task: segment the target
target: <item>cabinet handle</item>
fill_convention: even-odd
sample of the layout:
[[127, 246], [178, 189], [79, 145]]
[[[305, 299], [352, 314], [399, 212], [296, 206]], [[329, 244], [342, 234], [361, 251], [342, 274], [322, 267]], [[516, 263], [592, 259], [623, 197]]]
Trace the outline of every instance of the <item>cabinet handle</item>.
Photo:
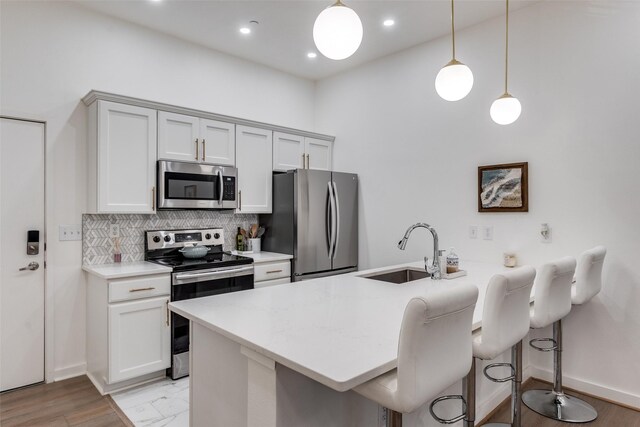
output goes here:
[[274, 270], [265, 272], [268, 274], [279, 273], [283, 272], [283, 270], [281, 269], [279, 270]]
[[202, 142], [202, 153], [203, 153], [202, 157], [202, 161], [205, 161], [206, 155], [205, 151], [206, 147], [205, 143], [205, 139], [203, 139]]
[[156, 288], [154, 287], [148, 287], [146, 288], [140, 288], [130, 289], [129, 291], [130, 293], [144, 291], [154, 290]]
[[168, 298], [165, 303], [166, 305], [166, 326], [170, 326], [170, 311], [168, 306], [169, 302]]
[[241, 190], [238, 191], [239, 205], [239, 209], [241, 212], [242, 208], [242, 201]]
[[302, 169], [306, 169], [305, 162], [305, 155], [303, 152], [302, 157]]
[[310, 154], [308, 154], [306, 155], [307, 159], [307, 169], [310, 169]]
[[195, 140], [196, 155], [195, 153], [195, 160], [199, 160], [199, 141], [197, 137]]
[[156, 200], [155, 191], [155, 187], [156, 186], [152, 187], [152, 210], [155, 210], [155, 198]]

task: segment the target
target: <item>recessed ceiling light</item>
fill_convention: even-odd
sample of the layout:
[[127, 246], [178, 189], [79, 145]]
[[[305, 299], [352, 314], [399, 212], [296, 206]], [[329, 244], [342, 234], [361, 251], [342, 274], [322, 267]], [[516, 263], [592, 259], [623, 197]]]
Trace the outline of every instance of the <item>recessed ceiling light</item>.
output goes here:
[[307, 52], [307, 57], [312, 59], [317, 57], [317, 54], [314, 52], [309, 52], [308, 54]]
[[246, 35], [251, 33], [251, 29], [247, 27], [241, 27], [239, 31], [241, 31], [239, 32]]
[[391, 27], [391, 26], [395, 25], [395, 21], [392, 19], [387, 19], [383, 21], [383, 26], [387, 27]]

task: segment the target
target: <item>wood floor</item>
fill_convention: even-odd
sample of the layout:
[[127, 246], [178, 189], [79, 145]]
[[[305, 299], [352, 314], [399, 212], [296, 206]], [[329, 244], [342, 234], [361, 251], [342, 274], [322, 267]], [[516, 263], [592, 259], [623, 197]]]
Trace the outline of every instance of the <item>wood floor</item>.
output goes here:
[[[109, 397], [101, 396], [86, 376], [82, 376], [59, 382], [34, 386], [6, 393], [0, 394], [0, 423], [2, 427], [25, 426], [34, 427], [38, 426], [133, 427]], [[585, 400], [596, 408], [599, 415], [597, 420], [584, 426], [592, 427], [640, 427], [640, 412], [577, 393], [571, 393]], [[551, 420], [535, 413], [522, 404], [523, 410], [522, 427], [566, 427], [571, 425]], [[492, 422], [508, 422], [510, 418], [510, 404], [507, 399], [487, 421]], [[525, 382], [524, 389], [549, 388], [548, 384], [535, 380]]]
[[86, 375], [66, 380], [49, 384], [42, 384], [0, 394], [0, 423], [1, 427], [25, 426], [34, 427], [38, 426], [57, 427], [72, 426], [95, 427], [133, 427], [109, 397], [101, 396]]
[[[571, 424], [559, 422], [542, 416], [532, 411], [523, 404], [522, 407], [522, 427], [566, 427], [574, 425], [593, 427], [640, 427], [640, 412], [607, 402], [572, 391], [566, 390], [569, 393], [584, 400], [593, 406], [598, 413], [598, 418], [593, 422], [586, 424]], [[510, 422], [510, 400], [506, 400], [486, 422]], [[535, 379], [531, 379], [524, 384], [523, 390], [536, 389], [547, 389], [551, 388], [550, 384]]]

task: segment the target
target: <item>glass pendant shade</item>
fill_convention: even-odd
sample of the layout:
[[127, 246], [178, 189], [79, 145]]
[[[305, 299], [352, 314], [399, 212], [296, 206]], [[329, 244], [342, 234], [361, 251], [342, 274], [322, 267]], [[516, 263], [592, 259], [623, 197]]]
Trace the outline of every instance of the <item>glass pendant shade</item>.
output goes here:
[[313, 30], [313, 37], [316, 46], [321, 53], [328, 58], [334, 60], [342, 60], [347, 58], [354, 54], [360, 46], [363, 36], [363, 27], [360, 19], [354, 10], [344, 5], [338, 1], [338, 2], [322, 11], [316, 19]]
[[440, 70], [435, 81], [435, 87], [437, 92], [440, 97], [448, 101], [458, 101], [468, 95], [472, 88], [474, 80], [473, 75], [469, 67], [454, 59], [451, 61]]
[[506, 93], [493, 102], [490, 109], [490, 116], [495, 123], [502, 125], [507, 125], [516, 121], [519, 117], [521, 113], [521, 104], [519, 100], [507, 93]]

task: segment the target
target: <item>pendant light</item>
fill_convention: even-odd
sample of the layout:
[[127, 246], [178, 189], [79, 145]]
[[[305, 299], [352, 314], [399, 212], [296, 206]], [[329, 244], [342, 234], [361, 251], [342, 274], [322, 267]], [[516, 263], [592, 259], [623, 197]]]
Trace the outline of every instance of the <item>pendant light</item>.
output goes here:
[[360, 18], [354, 10], [344, 5], [341, 0], [337, 0], [334, 4], [323, 10], [318, 16], [315, 21], [313, 29], [313, 36], [315, 44], [319, 51], [329, 59], [338, 60], [346, 59], [355, 53], [359, 47], [361, 43], [363, 35], [363, 27]]
[[469, 67], [455, 59], [455, 39], [454, 16], [454, 1], [451, 0], [451, 23], [452, 45], [452, 60], [441, 69], [438, 74], [435, 81], [435, 88], [440, 97], [448, 101], [457, 101], [467, 96], [472, 88], [474, 80], [473, 75]]
[[490, 115], [494, 122], [501, 125], [507, 125], [516, 121], [519, 117], [521, 113], [521, 104], [518, 99], [509, 94], [507, 85], [508, 83], [508, 51], [509, 7], [509, 0], [506, 0], [506, 27], [505, 50], [505, 69], [504, 94], [502, 95], [492, 103], [490, 110]]

